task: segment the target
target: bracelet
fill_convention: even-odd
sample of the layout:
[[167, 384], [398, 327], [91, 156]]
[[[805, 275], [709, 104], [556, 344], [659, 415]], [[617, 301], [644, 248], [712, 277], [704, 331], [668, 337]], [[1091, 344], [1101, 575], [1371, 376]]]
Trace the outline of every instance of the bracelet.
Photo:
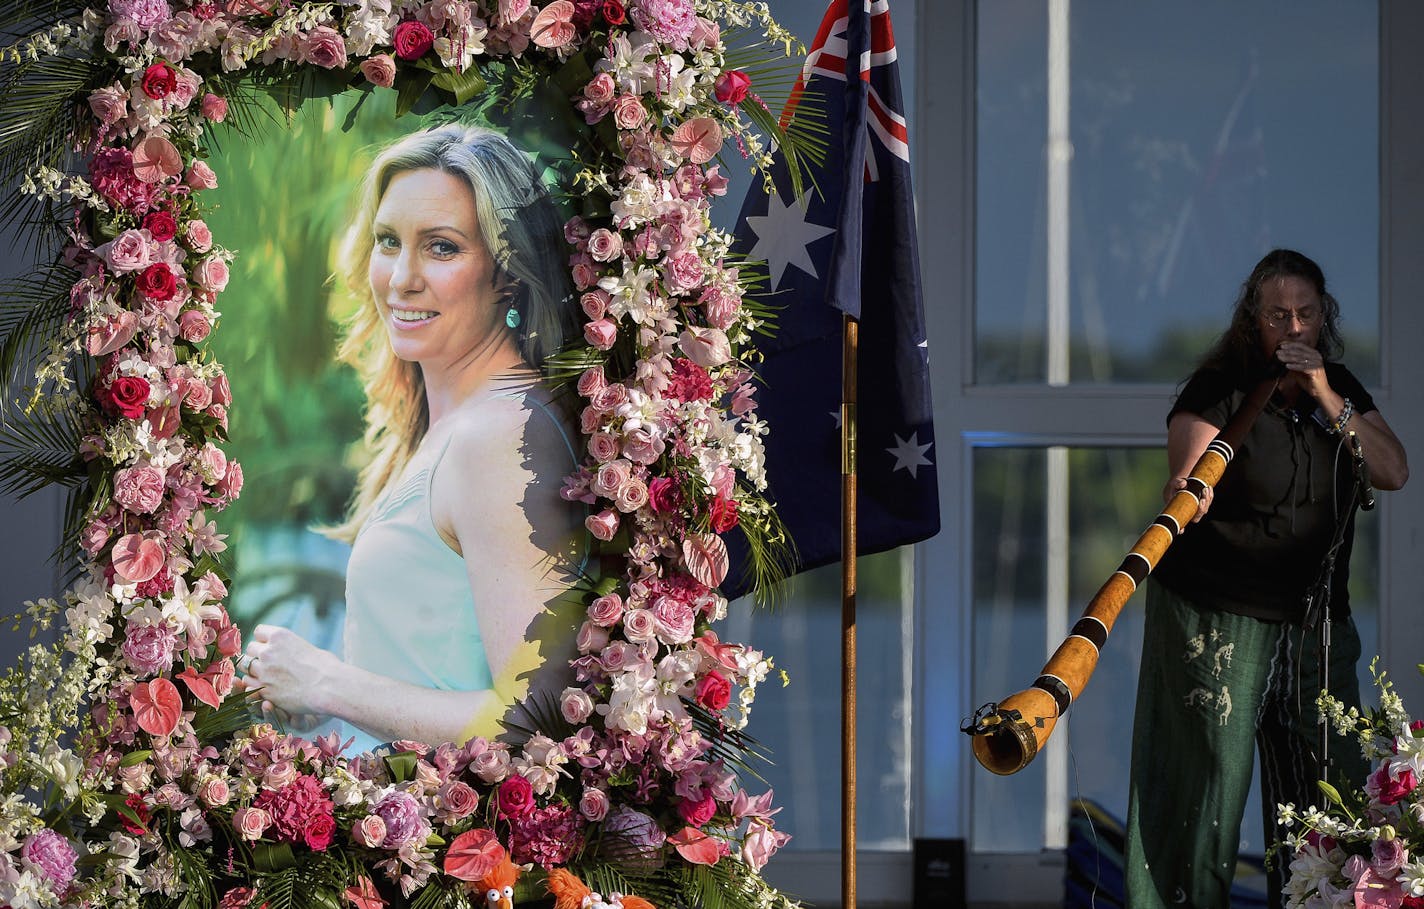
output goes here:
[[1333, 436], [1338, 436], [1342, 434], [1346, 424], [1354, 413], [1354, 405], [1348, 397], [1343, 398], [1343, 407], [1338, 417], [1330, 424], [1326, 426], [1326, 431]]

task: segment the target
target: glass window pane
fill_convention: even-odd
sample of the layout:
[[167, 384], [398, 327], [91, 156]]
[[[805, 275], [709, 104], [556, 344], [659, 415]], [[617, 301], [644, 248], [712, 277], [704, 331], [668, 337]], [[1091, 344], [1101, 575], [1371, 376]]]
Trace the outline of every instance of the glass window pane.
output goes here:
[[[1240, 284], [1261, 255], [1274, 246], [1294, 247], [1319, 260], [1343, 309], [1348, 363], [1367, 384], [1378, 380], [1379, 144], [1379, 24], [1376, 4], [1301, 0], [1284, 16], [1280, 5], [1221, 0], [1184, 4], [1161, 0], [997, 0], [979, 3], [977, 41], [976, 382], [1033, 383], [1049, 381], [1049, 296], [1063, 294], [1066, 329], [1058, 334], [1069, 382], [1178, 382], [1223, 328]], [[1050, 40], [1061, 31], [1066, 52], [1050, 59]], [[1051, 119], [1064, 133], [1050, 136]]]
[[[742, 599], [731, 605], [722, 638], [750, 643], [774, 657], [777, 668], [786, 672], [790, 683], [784, 689], [772, 677], [759, 689], [748, 732], [769, 750], [774, 765], [759, 768], [783, 808], [776, 825], [794, 836], [786, 848], [793, 851], [836, 851], [840, 849], [841, 623], [840, 565], [832, 565], [793, 578], [791, 596], [771, 609], [755, 608]], [[910, 847], [911, 712], [913, 576], [913, 550], [904, 548], [858, 560], [857, 635], [858, 674], [857, 837], [861, 850], [906, 852]], [[755, 780], [746, 785], [755, 794]]]
[[[972, 554], [975, 655], [973, 705], [998, 701], [1029, 686], [1060, 639], [1047, 643], [1047, 450], [1042, 448], [984, 447], [974, 451], [974, 550]], [[1068, 749], [1063, 786], [1069, 797], [1091, 799], [1120, 819], [1125, 819], [1133, 718], [1145, 600], [1140, 594], [1127, 601], [1089, 683], [1035, 761], [1017, 775], [1001, 778], [975, 767], [972, 841], [977, 852], [1036, 852], [1044, 847], [1045, 806], [1051, 750]], [[1068, 450], [1067, 513], [1067, 622], [1070, 626], [1160, 509], [1160, 491], [1165, 474], [1165, 455], [1158, 449], [1078, 448]], [[1366, 656], [1359, 669], [1368, 691], [1368, 656], [1377, 649], [1378, 526], [1373, 514], [1359, 516], [1351, 574], [1351, 602]], [[1265, 850], [1257, 797], [1246, 808], [1242, 832], [1243, 850], [1260, 854]]]

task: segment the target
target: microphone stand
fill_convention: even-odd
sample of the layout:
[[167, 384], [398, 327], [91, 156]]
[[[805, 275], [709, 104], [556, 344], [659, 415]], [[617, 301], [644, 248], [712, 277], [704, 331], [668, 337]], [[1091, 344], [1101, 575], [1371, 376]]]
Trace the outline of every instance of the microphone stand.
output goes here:
[[[1345, 535], [1363, 495], [1373, 504], [1373, 497], [1369, 491], [1361, 489], [1361, 483], [1368, 483], [1367, 467], [1355, 433], [1351, 431], [1348, 440], [1354, 461], [1349, 499], [1342, 516], [1338, 514], [1334, 535], [1325, 555], [1320, 573], [1305, 595], [1304, 600], [1305, 611], [1303, 623], [1305, 629], [1314, 629], [1317, 633], [1317, 657], [1320, 686], [1323, 691], [1329, 691], [1331, 629], [1331, 618], [1329, 614], [1334, 569], [1338, 553], [1343, 544]], [[1330, 735], [1329, 724], [1316, 711], [1319, 722], [1319, 769], [1321, 778], [1328, 781], [1330, 762], [1328, 749]], [[1322, 794], [1320, 808], [1325, 808]]]

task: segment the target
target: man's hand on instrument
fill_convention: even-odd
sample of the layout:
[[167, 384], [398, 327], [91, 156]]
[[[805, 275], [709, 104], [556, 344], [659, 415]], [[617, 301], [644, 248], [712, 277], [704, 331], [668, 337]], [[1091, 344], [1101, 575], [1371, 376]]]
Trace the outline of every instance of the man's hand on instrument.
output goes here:
[[[1163, 490], [1164, 503], [1169, 503], [1176, 494], [1187, 487], [1187, 477], [1174, 477], [1169, 480]], [[1198, 501], [1197, 513], [1192, 519], [1193, 523], [1200, 521], [1206, 514], [1210, 507], [1213, 499], [1213, 491], [1212, 487], [1206, 487], [1203, 495]]]

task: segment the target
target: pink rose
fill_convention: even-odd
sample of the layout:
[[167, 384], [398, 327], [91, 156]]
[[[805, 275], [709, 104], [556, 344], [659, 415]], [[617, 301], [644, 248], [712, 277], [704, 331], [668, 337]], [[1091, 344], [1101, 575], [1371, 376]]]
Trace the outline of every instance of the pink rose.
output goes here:
[[535, 804], [532, 786], [528, 780], [522, 776], [515, 774], [502, 782], [497, 791], [496, 798], [498, 814], [505, 819], [523, 817], [534, 810]]
[[[198, 343], [204, 340], [209, 334], [211, 330], [211, 324], [206, 316], [202, 312], [195, 310], [190, 310], [181, 314], [178, 321], [180, 336], [186, 341], [193, 343]], [[194, 396], [193, 392], [197, 389], [201, 389], [207, 392], [207, 400], [211, 401], [211, 393], [203, 383], [195, 383], [190, 389], [185, 401], [196, 410], [205, 409], [206, 405], [196, 406], [193, 400]]]
[[739, 296], [717, 287], [709, 287], [704, 290], [699, 298], [699, 304], [703, 306], [709, 325], [715, 328], [724, 330], [730, 327], [741, 305], [741, 300]]
[[176, 109], [185, 109], [196, 96], [197, 92], [201, 85], [201, 76], [189, 69], [179, 69], [176, 75], [176, 84], [170, 101]]
[[309, 848], [316, 852], [325, 851], [330, 845], [334, 837], [336, 826], [334, 817], [329, 813], [320, 813], [308, 820], [302, 832], [303, 841]]
[[728, 70], [720, 74], [717, 78], [714, 85], [715, 96], [719, 102], [735, 105], [743, 101], [747, 97], [752, 80], [743, 72], [739, 70]]
[[618, 97], [613, 107], [613, 115], [615, 124], [620, 128], [626, 130], [635, 130], [642, 126], [647, 118], [647, 111], [638, 97], [630, 94], [625, 94]]
[[659, 514], [670, 514], [678, 509], [680, 501], [680, 492], [676, 481], [667, 477], [657, 477], [649, 481], [648, 488], [650, 505], [653, 511]]
[[219, 185], [215, 174], [207, 163], [196, 159], [189, 167], [184, 180], [190, 188], [198, 190], [214, 189]]
[[591, 402], [597, 408], [604, 411], [611, 411], [627, 401], [628, 388], [620, 383], [613, 383], [606, 386], [592, 397]]
[[705, 275], [703, 265], [698, 255], [692, 252], [686, 252], [671, 257], [665, 262], [663, 269], [669, 291], [675, 294], [685, 293], [698, 287], [703, 283]]
[[388, 88], [393, 86], [397, 70], [395, 60], [388, 54], [377, 54], [361, 62], [360, 67], [363, 76], [374, 85]]
[[212, 245], [212, 235], [210, 229], [202, 219], [195, 219], [187, 223], [184, 232], [184, 240], [191, 250], [198, 253], [208, 252]]
[[616, 84], [611, 74], [604, 71], [594, 76], [592, 80], [583, 88], [583, 95], [588, 101], [601, 105], [606, 104], [613, 100], [617, 90]]
[[613, 322], [607, 319], [600, 319], [587, 323], [584, 327], [584, 335], [587, 342], [592, 346], [600, 350], [609, 350], [614, 344], [617, 337], [617, 328]]
[[677, 809], [679, 814], [686, 823], [694, 827], [701, 827], [708, 823], [716, 813], [716, 800], [709, 795], [699, 800], [689, 800], [685, 799], [678, 804]]
[[609, 262], [621, 256], [623, 249], [623, 243], [620, 235], [605, 228], [598, 228], [589, 237], [589, 252], [593, 259], [600, 262]]
[[216, 94], [206, 93], [202, 101], [200, 108], [201, 115], [206, 119], [215, 123], [222, 123], [226, 116], [228, 107], [226, 99]]
[[623, 453], [630, 460], [638, 464], [650, 465], [659, 459], [665, 450], [666, 444], [661, 438], [655, 435], [648, 428], [639, 428], [627, 432], [623, 441]]
[[88, 101], [92, 113], [106, 126], [112, 126], [127, 117], [128, 113], [127, 103], [128, 99], [128, 93], [117, 87], [112, 86], [99, 89], [90, 94]]
[[610, 807], [609, 798], [603, 790], [589, 787], [583, 790], [578, 807], [581, 814], [591, 822], [599, 822], [607, 816]]
[[568, 687], [562, 692], [560, 703], [561, 712], [566, 721], [574, 725], [582, 724], [592, 713], [594, 704], [588, 693], [578, 688]]
[[216, 255], [204, 259], [198, 266], [194, 273], [194, 279], [203, 289], [214, 293], [221, 292], [227, 286], [230, 276], [229, 266], [222, 256]]
[[143, 231], [125, 231], [93, 252], [104, 256], [104, 260], [116, 274], [124, 275], [147, 268], [151, 261], [148, 240]]
[[679, 644], [691, 641], [693, 634], [695, 615], [691, 607], [673, 597], [662, 596], [655, 602], [652, 611], [658, 622], [660, 639], [669, 644]]
[[1407, 853], [1403, 842], [1397, 838], [1393, 838], [1386, 840], [1375, 840], [1371, 843], [1372, 865], [1376, 872], [1382, 875], [1392, 877], [1396, 875], [1407, 859]]
[[623, 625], [625, 637], [635, 643], [644, 643], [656, 639], [657, 621], [651, 610], [642, 608], [628, 610], [623, 617]]
[[230, 461], [227, 470], [222, 478], [216, 485], [215, 489], [220, 496], [229, 499], [236, 498], [240, 493], [244, 483], [244, 477], [240, 463], [236, 461]]
[[213, 381], [212, 388], [213, 401], [218, 404], [223, 405], [227, 405], [231, 403], [231, 396], [229, 383], [225, 374], [217, 376]]
[[[189, 383], [183, 400], [184, 406], [196, 412], [202, 412], [208, 409], [212, 401], [212, 393], [210, 388], [202, 382], [195, 381]], [[184, 333], [184, 337], [191, 341], [196, 339], [188, 337], [187, 330], [184, 326], [185, 319], [180, 319], [180, 328]], [[185, 317], [189, 315], [194, 313], [184, 313]], [[203, 325], [207, 324], [204, 318]]]
[[731, 682], [718, 671], [713, 670], [697, 682], [694, 697], [697, 702], [712, 711], [720, 711], [726, 709], [730, 703], [731, 689]]
[[638, 478], [631, 478], [616, 490], [613, 498], [616, 506], [622, 513], [631, 513], [636, 511], [648, 502], [648, 492], [646, 484]]
[[304, 61], [311, 62], [322, 68], [333, 69], [344, 67], [348, 60], [345, 44], [341, 34], [331, 27], [322, 25], [312, 29], [305, 38], [302, 45], [302, 57]]
[[774, 830], [767, 822], [758, 820], [753, 822], [743, 843], [741, 854], [745, 864], [759, 872], [780, 847], [790, 840], [790, 835]]
[[623, 603], [621, 597], [616, 593], [610, 593], [595, 599], [588, 608], [588, 616], [590, 620], [603, 627], [611, 627], [617, 623], [623, 613]]
[[593, 286], [598, 280], [598, 269], [590, 256], [585, 253], [578, 253], [570, 257], [571, 275], [577, 289], [581, 291]]
[[1379, 793], [1376, 797], [1379, 802], [1385, 805], [1393, 805], [1402, 799], [1416, 788], [1418, 782], [1412, 769], [1406, 769], [1397, 778], [1390, 775], [1389, 765], [1383, 765], [1367, 782]]
[[594, 290], [582, 294], [580, 298], [580, 304], [586, 316], [591, 320], [599, 320], [605, 315], [610, 298], [607, 292], [600, 290]]
[[386, 837], [386, 826], [384, 820], [376, 815], [369, 815], [354, 823], [352, 831], [352, 839], [357, 843], [368, 848], [380, 848]]
[[467, 784], [457, 780], [452, 780], [441, 786], [437, 792], [436, 797], [440, 812], [447, 822], [459, 821], [474, 813], [478, 805], [479, 795]]
[[241, 838], [250, 841], [255, 841], [260, 838], [271, 823], [270, 815], [263, 809], [252, 807], [238, 809], [234, 812], [232, 820], [234, 828]]
[[204, 444], [203, 448], [199, 451], [196, 463], [199, 472], [203, 477], [204, 481], [211, 484], [226, 476], [228, 465], [228, 460], [224, 452], [213, 443], [209, 442]]
[[585, 654], [600, 651], [609, 644], [609, 634], [608, 630], [590, 621], [585, 621], [580, 627], [576, 637], [576, 647], [580, 653]]
[[577, 383], [577, 392], [581, 396], [590, 398], [606, 387], [607, 383], [602, 366], [595, 366], [584, 370]]
[[210, 808], [223, 806], [229, 801], [231, 793], [229, 784], [226, 780], [219, 777], [209, 777], [200, 785], [198, 795], [201, 800]]
[[706, 49], [715, 47], [720, 41], [720, 28], [717, 22], [698, 16], [688, 39], [692, 49]]
[[114, 476], [114, 499], [127, 510], [136, 514], [151, 514], [162, 504], [165, 481], [164, 472], [149, 466], [137, 466], [120, 470]]
[[425, 25], [413, 19], [399, 23], [395, 30], [393, 40], [396, 53], [401, 59], [412, 60], [420, 58], [433, 47], [434, 33]]
[[596, 494], [604, 497], [613, 498], [621, 487], [629, 481], [631, 474], [631, 465], [627, 460], [618, 459], [599, 466], [591, 487]]
[[131, 533], [119, 538], [110, 554], [117, 578], [127, 583], [142, 583], [151, 579], [164, 567], [166, 555], [162, 542], [163, 535], [157, 531]]
[[611, 674], [626, 671], [629, 666], [637, 662], [640, 658], [639, 648], [634, 644], [627, 641], [614, 641], [599, 655], [599, 663], [605, 671]]
[[596, 538], [605, 542], [612, 540], [617, 532], [620, 520], [617, 513], [608, 508], [598, 514], [585, 517], [585, 528]]
[[620, 450], [620, 442], [614, 434], [607, 432], [596, 432], [589, 437], [587, 447], [590, 454], [600, 464], [607, 463], [617, 458]]

